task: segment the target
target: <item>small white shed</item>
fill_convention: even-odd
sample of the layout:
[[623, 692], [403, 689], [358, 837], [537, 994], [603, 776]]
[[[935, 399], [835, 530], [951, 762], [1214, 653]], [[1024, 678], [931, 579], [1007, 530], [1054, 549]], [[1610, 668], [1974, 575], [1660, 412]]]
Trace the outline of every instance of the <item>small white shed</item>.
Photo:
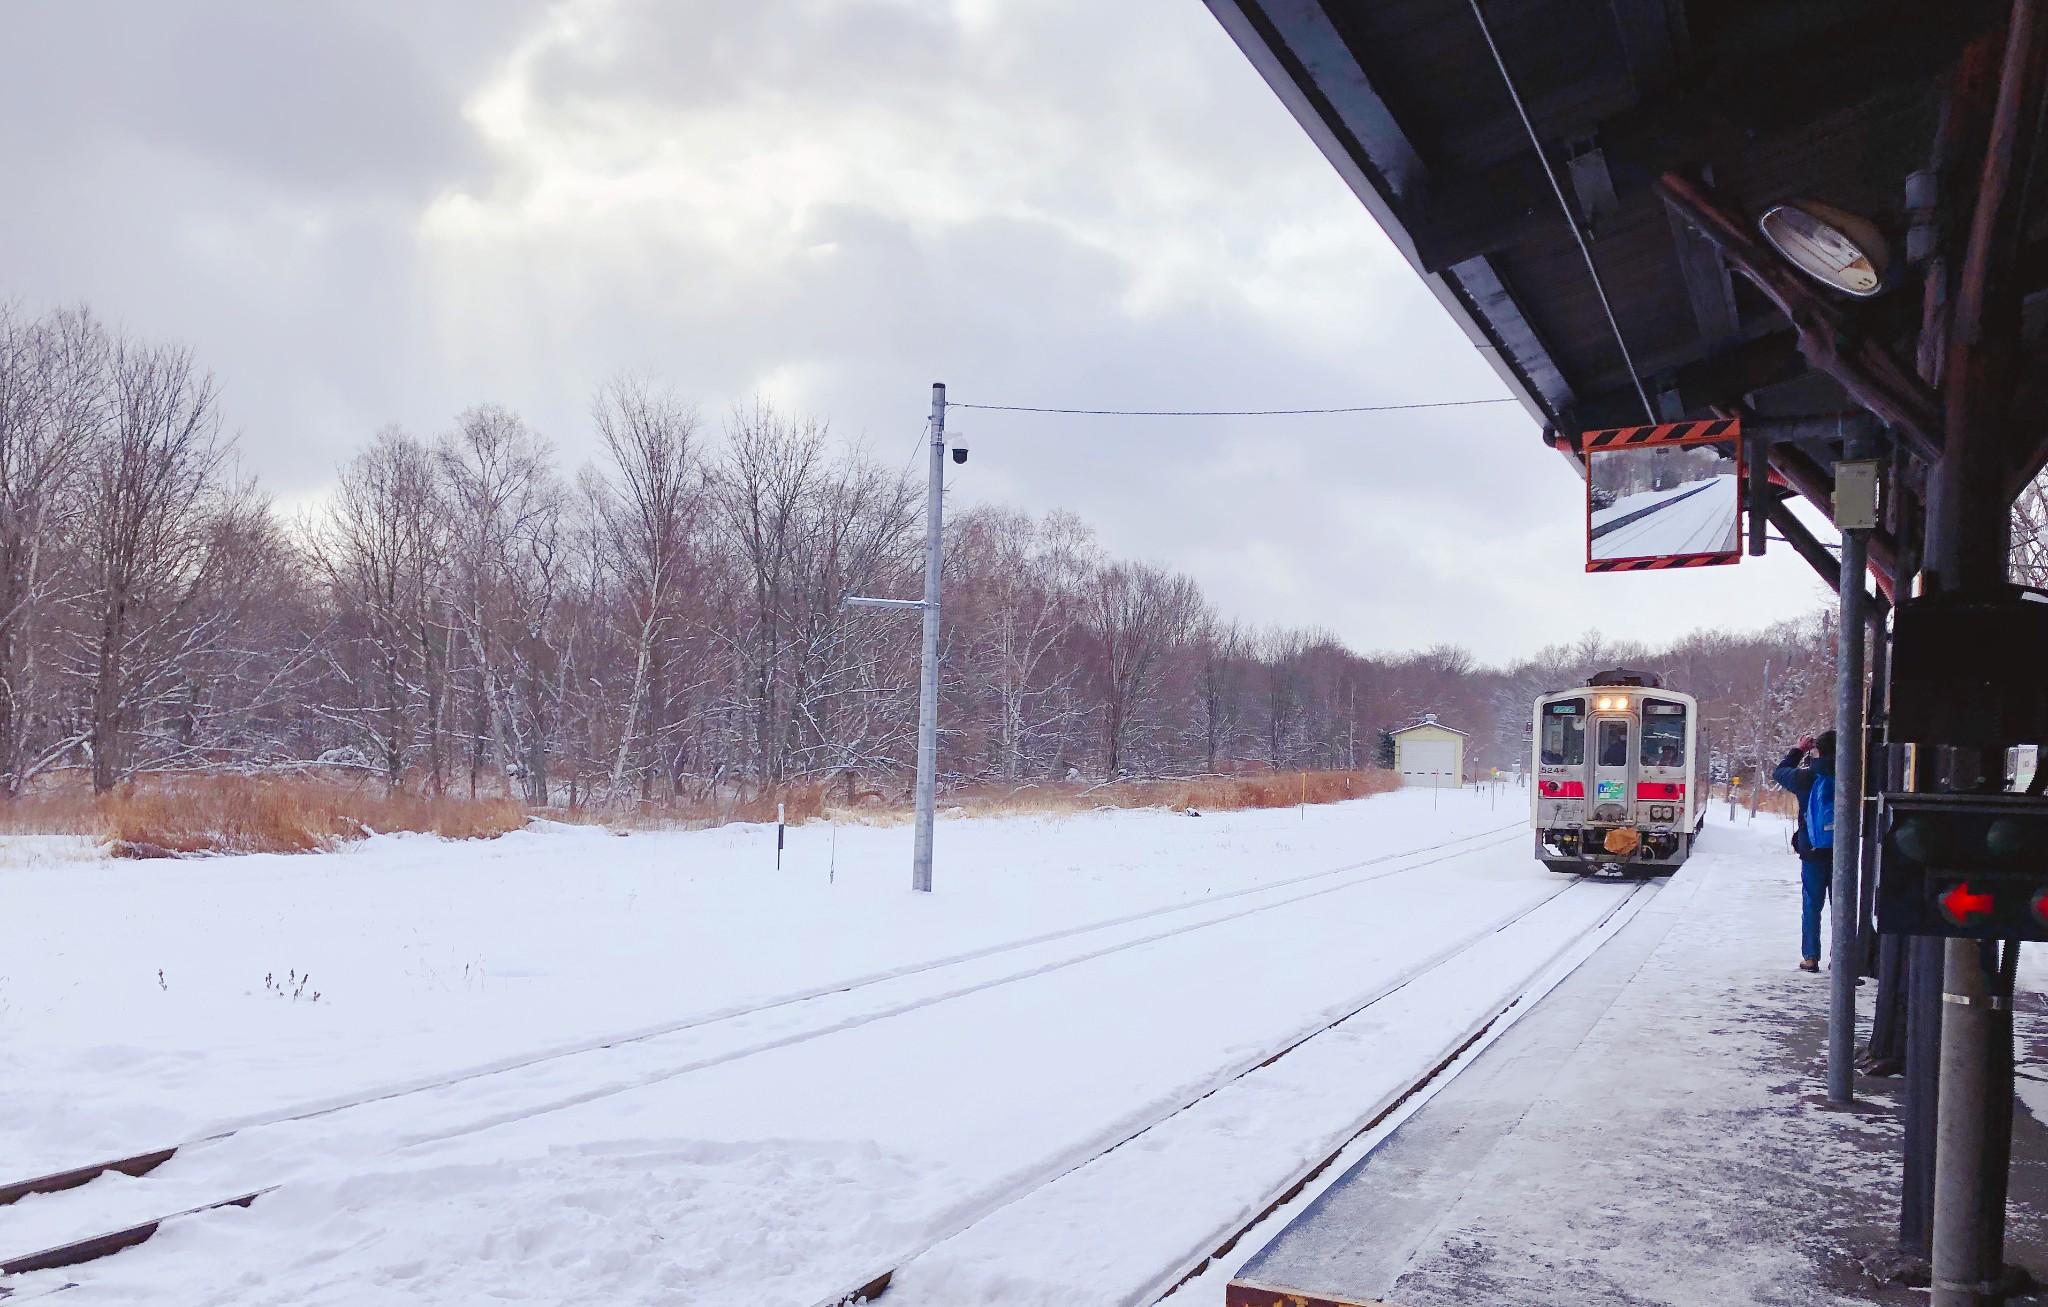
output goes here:
[[1434, 714], [1427, 714], [1420, 722], [1391, 732], [1395, 748], [1395, 769], [1404, 786], [1456, 788], [1462, 784], [1466, 733], [1440, 724]]

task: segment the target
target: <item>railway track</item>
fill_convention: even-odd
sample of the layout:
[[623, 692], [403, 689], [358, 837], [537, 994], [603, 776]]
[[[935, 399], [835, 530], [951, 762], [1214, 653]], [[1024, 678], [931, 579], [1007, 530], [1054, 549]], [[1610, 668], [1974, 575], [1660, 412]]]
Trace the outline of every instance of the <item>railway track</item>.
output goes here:
[[[1253, 1216], [1216, 1232], [1199, 1243], [1202, 1251], [1163, 1271], [1148, 1287], [1118, 1302], [1126, 1306], [1163, 1301], [1202, 1273], [1213, 1259], [1226, 1256], [1245, 1236], [1294, 1199], [1361, 1140], [1425, 1094], [1454, 1067], [1467, 1060], [1628, 920], [1653, 890], [1641, 882], [1594, 923], [1561, 947], [1550, 965], [1537, 969], [1509, 1000], [1465, 1031], [1454, 1047], [1343, 1132], [1340, 1139], [1257, 1196]], [[1595, 883], [1579, 880], [1493, 924], [1490, 929], [1442, 950], [1365, 996], [1341, 1016], [1292, 1033], [1285, 1042], [1244, 1059], [1215, 1084], [1113, 1139], [1094, 1141], [1079, 1153], [1052, 1162], [1023, 1189], [1006, 1192], [958, 1225], [858, 1274], [815, 1307], [847, 1307], [881, 1298], [907, 1264], [1044, 1190], [1047, 1186], [1151, 1134], [1401, 992], [1453, 964], [1483, 942], [1576, 889]]]
[[[449, 1139], [566, 1109], [995, 988], [1351, 889], [1510, 843], [1525, 829], [1519, 821], [1452, 839], [1237, 890], [989, 946], [660, 1025], [547, 1050], [231, 1124], [183, 1142], [0, 1185], [0, 1206], [82, 1187], [105, 1174], [145, 1177], [176, 1157], [269, 1127], [313, 1120], [451, 1089], [620, 1048], [649, 1046], [668, 1038], [855, 995], [951, 971], [964, 971], [1022, 952], [1078, 941], [1086, 947], [1018, 967], [960, 980], [946, 987], [800, 1025], [796, 1029], [679, 1063], [666, 1063], [631, 1075], [396, 1139], [398, 1148]], [[246, 1207], [276, 1185], [250, 1184], [230, 1195], [0, 1259], [0, 1278], [80, 1264], [144, 1243], [163, 1225], [229, 1206]], [[1140, 926], [1138, 933], [1100, 943], [1086, 938]], [[0, 1299], [9, 1296], [9, 1286], [0, 1282]]]

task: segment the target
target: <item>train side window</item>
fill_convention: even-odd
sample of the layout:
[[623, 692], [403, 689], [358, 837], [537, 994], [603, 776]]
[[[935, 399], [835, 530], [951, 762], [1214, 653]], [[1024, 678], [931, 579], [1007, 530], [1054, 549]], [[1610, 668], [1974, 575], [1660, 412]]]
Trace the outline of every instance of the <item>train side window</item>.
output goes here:
[[1685, 765], [1686, 710], [1683, 704], [1653, 701], [1643, 704], [1641, 765], [1654, 767], [1677, 768]]
[[1626, 719], [1616, 718], [1601, 719], [1599, 737], [1599, 767], [1625, 767], [1628, 763], [1628, 723]]
[[1547, 705], [1544, 714], [1540, 760], [1544, 766], [1582, 766], [1585, 760], [1585, 721], [1583, 700], [1568, 700]]

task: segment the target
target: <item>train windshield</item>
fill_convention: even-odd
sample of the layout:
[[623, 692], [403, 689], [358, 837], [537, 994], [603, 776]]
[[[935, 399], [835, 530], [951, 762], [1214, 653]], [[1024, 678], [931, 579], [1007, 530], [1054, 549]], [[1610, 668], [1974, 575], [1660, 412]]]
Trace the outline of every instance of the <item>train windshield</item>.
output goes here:
[[1651, 767], [1677, 768], [1685, 766], [1686, 708], [1679, 703], [1650, 700], [1643, 704], [1641, 751], [1641, 765]]
[[1602, 767], [1626, 767], [1628, 763], [1628, 720], [1621, 718], [1605, 718], [1600, 721], [1599, 747], [1600, 753], [1598, 765]]
[[1540, 760], [1543, 765], [1581, 766], [1585, 760], [1585, 735], [1586, 723], [1584, 700], [1574, 699], [1551, 703], [1544, 706]]

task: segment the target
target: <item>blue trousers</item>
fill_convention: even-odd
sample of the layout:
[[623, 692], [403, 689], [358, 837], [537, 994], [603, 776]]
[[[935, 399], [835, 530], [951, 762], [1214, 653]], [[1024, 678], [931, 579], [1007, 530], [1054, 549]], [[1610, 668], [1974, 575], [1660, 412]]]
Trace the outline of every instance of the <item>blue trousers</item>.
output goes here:
[[1816, 850], [1816, 856], [1801, 860], [1802, 897], [1802, 921], [1801, 926], [1802, 958], [1818, 960], [1821, 956], [1820, 924], [1822, 907], [1827, 902], [1832, 878], [1832, 849]]

